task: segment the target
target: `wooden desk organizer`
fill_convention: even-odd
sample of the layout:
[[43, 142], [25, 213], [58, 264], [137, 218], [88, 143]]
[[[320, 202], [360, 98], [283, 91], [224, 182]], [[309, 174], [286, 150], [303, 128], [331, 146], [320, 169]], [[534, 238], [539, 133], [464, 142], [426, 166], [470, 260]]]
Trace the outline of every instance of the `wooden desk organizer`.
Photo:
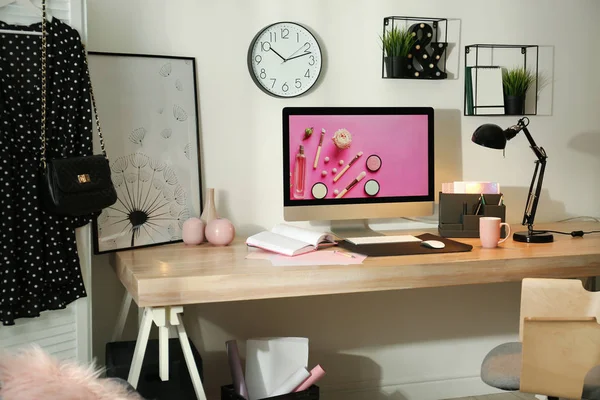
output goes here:
[[[474, 209], [476, 211], [481, 194], [449, 194], [440, 192], [439, 197], [439, 221], [438, 230], [440, 235], [444, 237], [473, 238], [479, 238], [479, 219], [482, 217], [500, 217], [502, 222], [505, 222], [505, 213], [506, 209], [505, 205], [497, 205], [499, 204], [503, 194], [484, 194], [485, 205], [482, 205], [478, 215], [474, 215]], [[501, 233], [502, 238], [506, 237], [506, 232], [503, 226]], [[463, 213], [466, 205], [467, 214]]]

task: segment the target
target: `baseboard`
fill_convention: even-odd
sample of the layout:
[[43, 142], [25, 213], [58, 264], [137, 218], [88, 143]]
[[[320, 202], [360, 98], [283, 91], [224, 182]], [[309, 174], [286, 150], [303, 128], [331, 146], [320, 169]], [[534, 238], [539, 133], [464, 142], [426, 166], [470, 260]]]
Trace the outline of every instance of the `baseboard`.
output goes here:
[[478, 376], [437, 381], [420, 382], [386, 386], [382, 387], [345, 388], [322, 388], [321, 400], [438, 400], [489, 394], [499, 393], [502, 392], [487, 385], [486, 385]]

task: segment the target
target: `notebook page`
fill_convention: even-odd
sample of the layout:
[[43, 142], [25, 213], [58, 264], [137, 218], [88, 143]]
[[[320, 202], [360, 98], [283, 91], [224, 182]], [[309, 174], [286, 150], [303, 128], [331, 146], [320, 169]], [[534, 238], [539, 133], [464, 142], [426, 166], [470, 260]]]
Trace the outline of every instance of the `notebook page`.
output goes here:
[[272, 230], [273, 233], [277, 233], [312, 245], [313, 246], [317, 247], [320, 241], [325, 238], [330, 241], [334, 241], [330, 234], [329, 236], [327, 233], [314, 231], [285, 224], [277, 224]]
[[308, 243], [301, 241], [275, 233], [267, 231], [264, 231], [249, 237], [246, 241], [247, 245], [256, 247], [278, 253], [291, 256], [300, 251], [301, 249], [311, 247]]
[[[474, 107], [474, 114], [504, 114], [504, 98], [502, 78], [502, 69], [499, 67], [471, 67]], [[480, 106], [498, 106], [496, 107], [485, 107], [481, 108]]]

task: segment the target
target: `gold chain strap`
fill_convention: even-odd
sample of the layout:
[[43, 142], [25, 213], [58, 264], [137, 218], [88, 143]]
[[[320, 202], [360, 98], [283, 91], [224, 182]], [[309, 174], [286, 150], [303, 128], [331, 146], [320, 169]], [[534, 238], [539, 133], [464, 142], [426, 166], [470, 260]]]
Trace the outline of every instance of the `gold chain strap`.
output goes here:
[[44, 169], [46, 169], [46, 116], [47, 78], [46, 74], [47, 64], [46, 66], [47, 58], [47, 46], [46, 23], [46, 0], [42, 0], [42, 36], [41, 40], [42, 44], [41, 54], [42, 74], [42, 85], [41, 89], [42, 93], [42, 108], [41, 113], [42, 117], [41, 126], [41, 157], [40, 161]]
[[84, 51], [84, 59], [86, 74], [89, 84], [89, 88], [95, 120], [98, 132], [100, 145], [101, 146], [101, 150], [105, 158], [107, 158], [107, 156], [99, 118], [91, 79], [87, 55], [87, 51], [86, 46], [82, 44]]
[[[41, 126], [41, 156], [40, 161], [44, 169], [46, 168], [46, 132], [47, 110], [47, 23], [46, 0], [42, 0], [42, 47], [41, 51], [42, 77], [42, 108], [41, 113], [42, 117]], [[84, 61], [87, 78], [89, 82], [89, 88], [92, 104], [102, 152], [105, 158], [107, 157], [105, 146], [95, 100], [89, 69], [87, 57], [87, 51], [84, 45]]]

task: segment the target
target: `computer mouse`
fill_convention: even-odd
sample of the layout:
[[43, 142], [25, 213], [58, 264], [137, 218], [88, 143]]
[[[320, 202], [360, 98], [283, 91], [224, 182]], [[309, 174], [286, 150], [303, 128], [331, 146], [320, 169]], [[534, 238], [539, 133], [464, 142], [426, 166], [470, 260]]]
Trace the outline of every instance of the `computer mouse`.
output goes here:
[[436, 240], [425, 240], [427, 241], [422, 241], [421, 244], [422, 245], [429, 248], [437, 249], [441, 249], [445, 247], [445, 245], [443, 242]]

